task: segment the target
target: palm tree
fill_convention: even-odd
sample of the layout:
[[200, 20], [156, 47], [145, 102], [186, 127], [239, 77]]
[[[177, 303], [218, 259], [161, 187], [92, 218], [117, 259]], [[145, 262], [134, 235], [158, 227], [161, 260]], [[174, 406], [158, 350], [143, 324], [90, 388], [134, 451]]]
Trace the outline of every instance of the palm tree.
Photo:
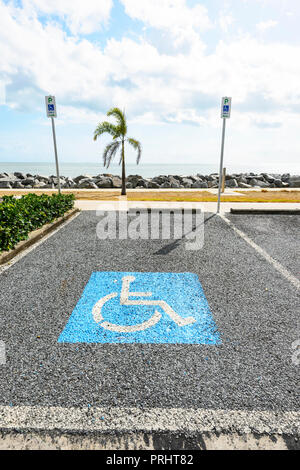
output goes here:
[[116, 125], [106, 121], [103, 122], [98, 125], [94, 132], [94, 141], [96, 141], [98, 137], [105, 133], [111, 134], [113, 141], [105, 147], [103, 155], [103, 161], [104, 167], [108, 168], [111, 163], [121, 145], [121, 152], [119, 164], [122, 162], [122, 195], [126, 195], [125, 155], [124, 148], [126, 140], [137, 152], [137, 164], [139, 163], [141, 156], [141, 146], [140, 142], [132, 138], [126, 138], [127, 132], [127, 127], [125, 115], [125, 111], [122, 112], [120, 109], [115, 107], [111, 109], [107, 112], [107, 116], [111, 116], [115, 117], [117, 121]]

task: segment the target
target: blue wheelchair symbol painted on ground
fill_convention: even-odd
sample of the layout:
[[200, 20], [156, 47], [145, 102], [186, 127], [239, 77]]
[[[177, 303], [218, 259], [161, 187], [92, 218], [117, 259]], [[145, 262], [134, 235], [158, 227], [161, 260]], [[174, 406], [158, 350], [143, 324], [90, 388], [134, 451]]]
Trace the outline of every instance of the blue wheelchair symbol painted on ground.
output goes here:
[[75, 343], [79, 342], [88, 343], [157, 343], [220, 344], [221, 340], [203, 290], [196, 274], [190, 273], [160, 273], [138, 272], [94, 272], [91, 277], [67, 324], [59, 337], [57, 342]]

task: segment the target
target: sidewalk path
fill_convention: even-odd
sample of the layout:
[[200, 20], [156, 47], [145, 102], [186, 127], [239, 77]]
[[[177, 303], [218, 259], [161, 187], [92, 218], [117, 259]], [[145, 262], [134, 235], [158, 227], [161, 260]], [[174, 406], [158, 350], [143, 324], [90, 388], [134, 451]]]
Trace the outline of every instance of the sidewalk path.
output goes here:
[[[206, 212], [216, 212], [217, 204], [216, 202], [174, 202], [152, 201], [127, 201], [127, 206], [125, 201], [120, 196], [120, 201], [100, 201], [78, 200], [75, 201], [75, 207], [76, 207], [82, 210], [100, 210], [104, 211], [113, 210], [119, 210], [128, 207], [128, 209], [133, 208], [178, 209], [187, 209], [191, 208], [196, 209], [200, 209]], [[300, 203], [245, 203], [227, 202], [225, 203], [221, 203], [221, 208], [220, 212], [223, 214], [230, 212], [230, 208], [241, 209], [276, 209], [291, 210], [300, 209]]]

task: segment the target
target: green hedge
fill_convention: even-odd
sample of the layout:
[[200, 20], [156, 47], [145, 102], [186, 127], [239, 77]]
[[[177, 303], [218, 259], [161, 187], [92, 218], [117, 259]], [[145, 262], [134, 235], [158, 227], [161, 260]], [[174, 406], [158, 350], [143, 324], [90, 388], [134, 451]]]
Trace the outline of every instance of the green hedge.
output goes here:
[[51, 222], [73, 208], [75, 199], [73, 194], [64, 195], [54, 194], [49, 196], [45, 194], [42, 195], [30, 194], [17, 199], [12, 196], [4, 196], [3, 201], [0, 205], [0, 251], [7, 251], [15, 247], [17, 243], [28, 238], [30, 232], [43, 226], [43, 225]]

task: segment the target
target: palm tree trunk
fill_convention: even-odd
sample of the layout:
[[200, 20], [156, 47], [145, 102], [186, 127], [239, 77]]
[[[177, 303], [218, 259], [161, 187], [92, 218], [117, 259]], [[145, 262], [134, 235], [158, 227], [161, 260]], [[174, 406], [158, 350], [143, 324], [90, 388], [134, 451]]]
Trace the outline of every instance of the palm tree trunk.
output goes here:
[[122, 190], [121, 195], [126, 195], [126, 180], [125, 167], [125, 163], [124, 146], [124, 140], [122, 140]]

